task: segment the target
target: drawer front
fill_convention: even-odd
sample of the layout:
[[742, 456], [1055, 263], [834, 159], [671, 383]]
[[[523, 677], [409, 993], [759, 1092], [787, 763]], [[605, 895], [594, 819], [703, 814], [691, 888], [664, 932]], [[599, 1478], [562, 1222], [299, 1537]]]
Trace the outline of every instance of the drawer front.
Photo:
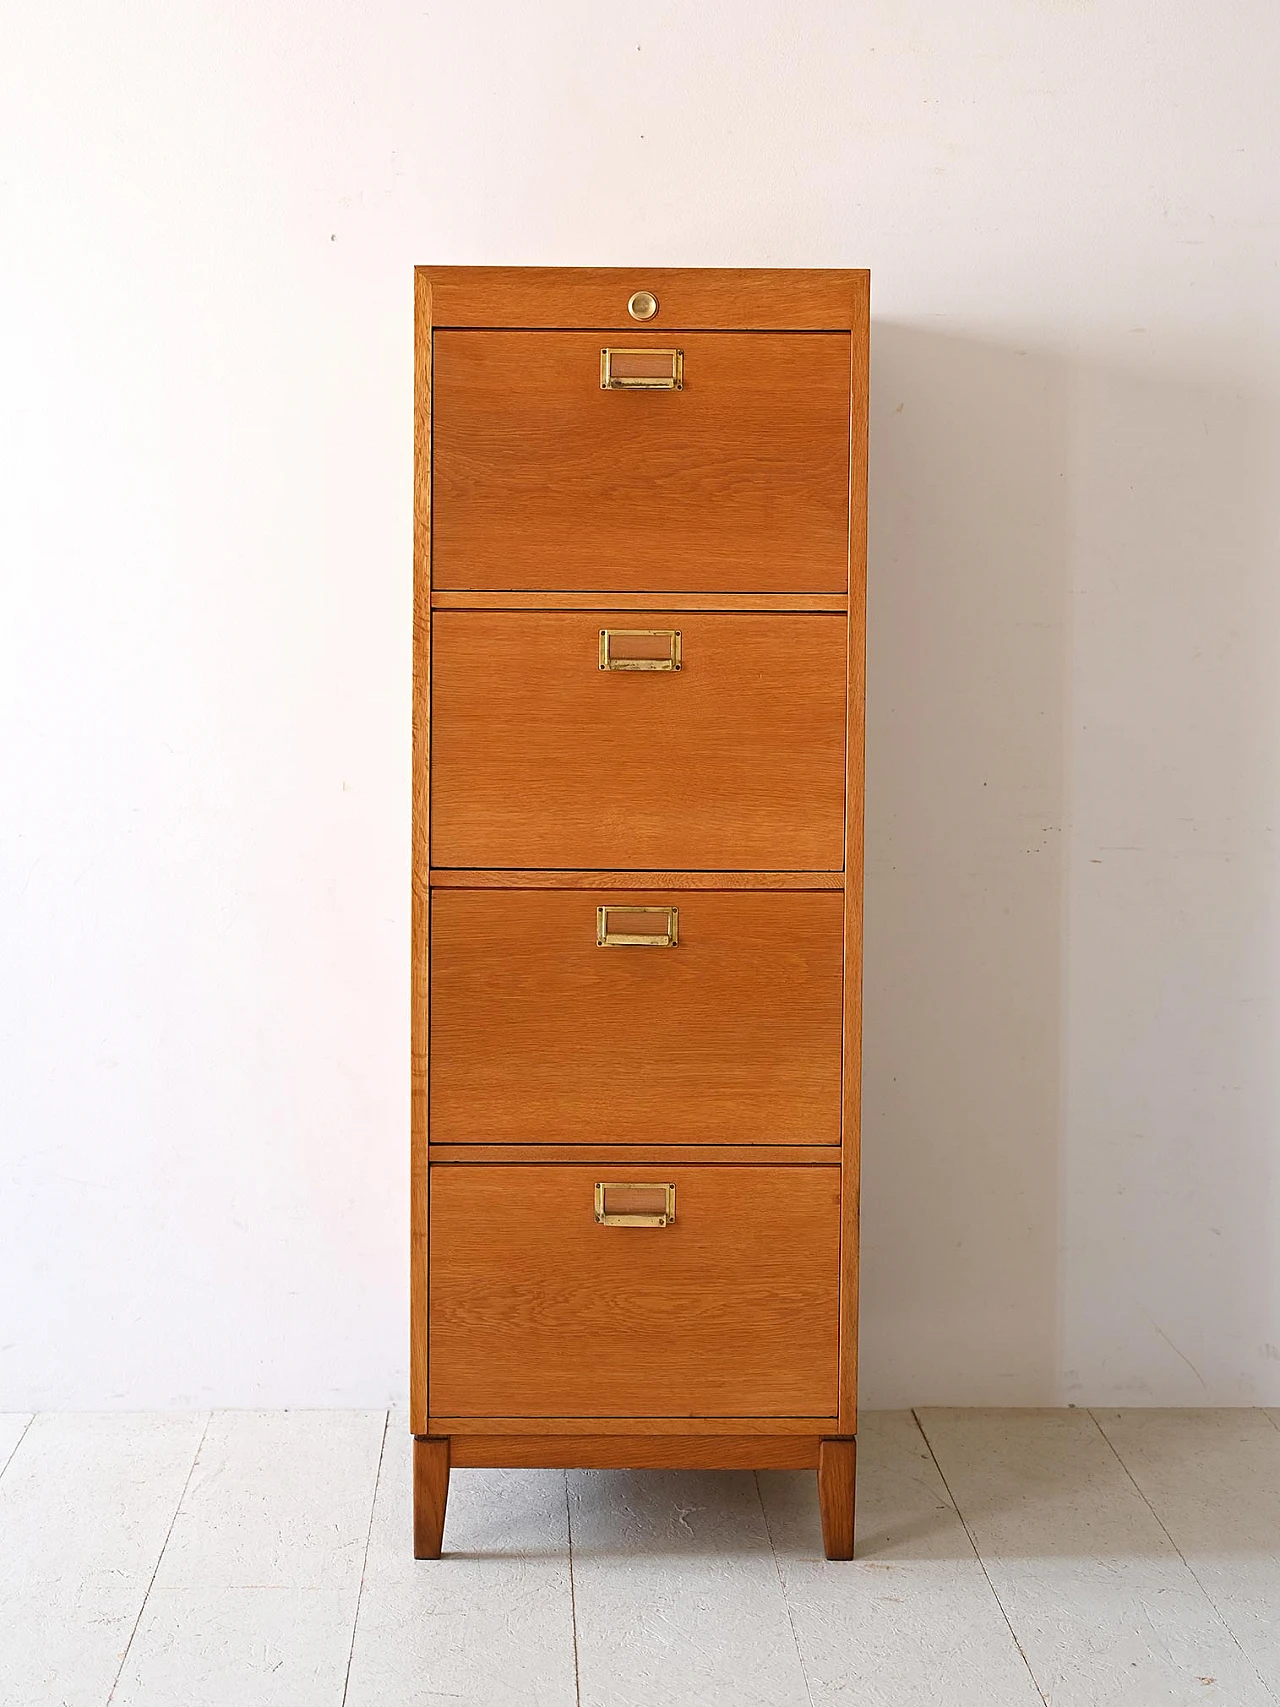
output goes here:
[[[832, 1417], [836, 1412], [840, 1170], [834, 1167], [638, 1167], [632, 1172], [576, 1166], [462, 1166], [433, 1167], [430, 1186], [430, 1410], [438, 1417]], [[596, 1218], [596, 1182], [674, 1186], [674, 1218], [666, 1225], [602, 1225]], [[664, 1199], [612, 1190], [604, 1198], [606, 1213], [652, 1212]]]
[[[848, 334], [441, 331], [434, 338], [432, 416], [432, 581], [442, 589], [843, 592], [848, 584], [850, 341]], [[670, 376], [676, 350], [681, 358], [681, 389], [630, 388], [628, 378]], [[609, 377], [620, 389], [602, 389], [602, 350], [618, 350]]]
[[[442, 867], [655, 870], [840, 870], [844, 855], [846, 627], [843, 616], [823, 615], [441, 611], [433, 618], [431, 863]], [[611, 654], [647, 649], [650, 662], [670, 661], [679, 634], [679, 670], [602, 669], [600, 634], [607, 627], [613, 636]], [[626, 638], [641, 627], [659, 632], [653, 638]]]
[[430, 1134], [435, 1143], [839, 1144], [840, 1135], [843, 903], [840, 893], [655, 892], [436, 890], [431, 906]]

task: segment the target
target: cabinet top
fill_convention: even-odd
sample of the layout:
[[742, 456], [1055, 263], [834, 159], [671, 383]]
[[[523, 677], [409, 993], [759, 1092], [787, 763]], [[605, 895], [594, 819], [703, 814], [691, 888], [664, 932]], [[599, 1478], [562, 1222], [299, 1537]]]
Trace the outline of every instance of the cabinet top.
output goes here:
[[418, 309], [428, 325], [444, 327], [650, 329], [815, 330], [848, 331], [865, 328], [869, 306], [870, 272], [863, 269], [499, 267], [495, 266], [421, 266], [414, 269]]

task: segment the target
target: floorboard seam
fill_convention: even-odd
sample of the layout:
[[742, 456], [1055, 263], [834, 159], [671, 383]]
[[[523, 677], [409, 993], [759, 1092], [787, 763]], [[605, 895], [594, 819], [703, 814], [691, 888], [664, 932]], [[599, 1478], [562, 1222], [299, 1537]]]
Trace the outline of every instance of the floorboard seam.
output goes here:
[[1146, 1507], [1218, 1619], [1219, 1623], [1245, 1662], [1257, 1677], [1267, 1695], [1273, 1700], [1277, 1699], [1265, 1676], [1261, 1673], [1241, 1644], [1214, 1599], [1196, 1573], [1153, 1505], [1126, 1465], [1121, 1455], [1102, 1427], [1094, 1411], [1090, 1409], [1088, 1414], [1095, 1427], [1138, 1496]]
[[8, 1455], [0, 1466], [0, 1478], [4, 1475], [31, 1427], [35, 1419], [35, 1412], [28, 1416], [23, 1429]]
[[581, 1697], [574, 1569], [571, 1505], [568, 1478], [569, 1472], [565, 1469], [562, 1473], [564, 1480], [568, 1557], [575, 1696], [576, 1707], [581, 1707]]
[[773, 1539], [759, 1481], [759, 1471], [752, 1471], [753, 1478], [783, 1604], [786, 1613], [801, 1674], [805, 1687], [809, 1707], [814, 1707], [813, 1697], [790, 1603]]
[[351, 1638], [340, 1707], [345, 1707], [349, 1690], [350, 1679], [368, 1561], [382, 1470], [385, 1459], [385, 1447], [390, 1424], [390, 1411], [384, 1417], [384, 1425], [369, 1511], [369, 1519], [353, 1618]]
[[136, 1618], [104, 1707], [110, 1707], [115, 1698], [162, 1562], [200, 1457], [214, 1413], [210, 1411], [206, 1415], [206, 1421], [168, 1526]]
[[977, 1561], [1034, 1688], [1044, 1707], [1049, 1707], [1049, 1698], [1042, 1689], [1014, 1628], [979, 1550], [975, 1539], [952, 1491], [917, 1412], [913, 1406], [911, 1413], [913, 1419], [965, 1533]]

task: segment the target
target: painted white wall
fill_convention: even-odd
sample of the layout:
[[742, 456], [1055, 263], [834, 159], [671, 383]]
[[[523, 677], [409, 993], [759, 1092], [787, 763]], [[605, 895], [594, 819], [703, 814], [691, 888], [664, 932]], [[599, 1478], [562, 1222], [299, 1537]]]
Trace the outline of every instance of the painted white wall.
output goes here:
[[411, 269], [414, 262], [871, 265], [874, 275], [864, 1333], [865, 1402], [1280, 1402], [1280, 878], [1273, 831], [1280, 799], [1280, 137], [1274, 90], [1280, 14], [1270, 0], [857, 0], [803, 5], [221, 0], [75, 0], [5, 9], [0, 27], [0, 735], [0, 1406], [381, 1403], [404, 1391]]

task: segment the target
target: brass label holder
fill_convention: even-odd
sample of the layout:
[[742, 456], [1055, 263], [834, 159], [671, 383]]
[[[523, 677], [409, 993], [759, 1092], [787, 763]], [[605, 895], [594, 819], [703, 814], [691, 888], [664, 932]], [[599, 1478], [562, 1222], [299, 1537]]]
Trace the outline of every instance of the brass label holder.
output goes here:
[[643, 390], [683, 390], [684, 352], [680, 349], [628, 349], [605, 347], [601, 349], [600, 384], [602, 390], [638, 389]]
[[[663, 1228], [675, 1222], [676, 1215], [676, 1186], [671, 1183], [612, 1182], [596, 1181], [594, 1189], [594, 1217], [597, 1224], [607, 1226]], [[612, 1192], [624, 1193], [660, 1194], [661, 1210], [609, 1211], [608, 1194]]]
[[[679, 911], [677, 906], [647, 907], [616, 904], [597, 906], [597, 946], [602, 948], [635, 947], [672, 948], [678, 946], [678, 927]], [[624, 914], [633, 917], [637, 915], [653, 915], [665, 919], [664, 927], [660, 932], [643, 934], [614, 931], [610, 924], [610, 913]]]
[[[625, 672], [674, 672], [680, 670], [682, 654], [681, 631], [661, 629], [600, 629], [599, 634], [599, 668], [604, 671]], [[656, 657], [617, 655], [613, 649], [615, 641], [644, 641], [658, 639], [667, 641], [666, 654]]]

